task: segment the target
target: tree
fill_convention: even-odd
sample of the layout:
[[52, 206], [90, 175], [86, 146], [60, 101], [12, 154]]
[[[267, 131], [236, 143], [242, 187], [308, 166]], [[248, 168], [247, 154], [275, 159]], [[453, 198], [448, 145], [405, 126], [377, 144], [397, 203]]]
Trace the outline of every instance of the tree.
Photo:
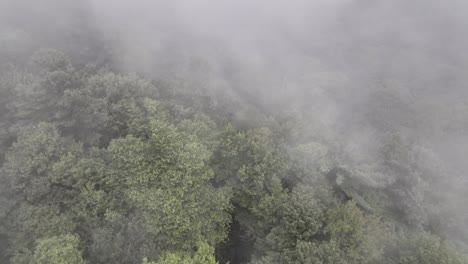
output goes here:
[[370, 260], [368, 255], [372, 254], [367, 244], [367, 240], [364, 223], [364, 217], [361, 211], [356, 206], [355, 202], [348, 202], [344, 204], [340, 204], [327, 211], [324, 230], [326, 234], [329, 234], [333, 243], [342, 251], [347, 260], [347, 263], [364, 263]]
[[1, 179], [5, 186], [5, 192], [1, 192], [1, 197], [7, 200], [12, 205], [3, 217], [2, 225], [10, 241], [10, 249], [8, 255], [23, 249], [32, 251], [35, 240], [48, 235], [52, 236], [65, 232], [74, 232], [75, 224], [69, 214], [64, 213], [65, 209], [71, 207], [71, 201], [77, 197], [76, 179], [68, 178], [69, 174], [57, 174], [54, 170], [55, 166], [62, 158], [79, 153], [81, 150], [79, 145], [61, 137], [56, 127], [46, 123], [41, 123], [36, 126], [29, 126], [20, 130], [17, 141], [13, 145], [8, 152], [7, 158], [2, 168]]
[[68, 234], [66, 235], [56, 236], [42, 239], [38, 240], [35, 252], [34, 253], [34, 263], [39, 264], [85, 264], [85, 263], [78, 248], [79, 243], [79, 239], [73, 235]]
[[27, 202], [32, 204], [39, 203], [48, 196], [52, 194], [52, 190], [58, 189], [62, 190], [68, 186], [62, 186], [60, 182], [54, 182], [52, 171], [54, 163], [59, 161], [68, 152], [79, 151], [79, 145], [74, 145], [74, 143], [61, 137], [57, 128], [53, 125], [46, 123], [41, 123], [36, 126], [28, 126], [22, 129], [18, 134], [17, 142], [15, 142], [8, 152], [6, 160], [3, 169], [3, 175], [9, 187], [9, 192], [19, 200], [23, 199]]
[[330, 150], [325, 146], [316, 142], [310, 142], [310, 143], [298, 145], [288, 150], [291, 166], [290, 176], [287, 180], [291, 188], [298, 184], [316, 184], [325, 178], [324, 176], [331, 171], [335, 163]]
[[13, 103], [14, 95], [14, 88], [19, 77], [20, 74], [17, 69], [12, 67], [4, 71], [4, 73], [0, 75], [0, 164], [4, 163], [3, 162], [4, 155], [8, 146], [11, 142], [14, 135], [11, 130], [11, 127], [14, 122], [14, 112], [12, 109], [11, 104]]
[[157, 102], [146, 100], [145, 106], [149, 114], [149, 124], [150, 134], [148, 139], [130, 136], [112, 141], [108, 149], [111, 156], [111, 168], [115, 173], [109, 181], [119, 181], [125, 188], [124, 196], [130, 207], [126, 210], [131, 210], [142, 217], [146, 231], [155, 237], [160, 248], [189, 249], [201, 240], [213, 245], [223, 240], [226, 235], [226, 226], [228, 222], [229, 196], [225, 190], [215, 188], [209, 184], [214, 175], [208, 164], [210, 153], [196, 137], [180, 130], [176, 127], [168, 123], [160, 113]]
[[[273, 259], [272, 263], [379, 263], [382, 257], [383, 240], [390, 238], [384, 229], [380, 224], [379, 219], [365, 216], [361, 212], [353, 202], [339, 204], [331, 195], [331, 191], [319, 187], [302, 186], [295, 188], [282, 207], [279, 222], [264, 239], [257, 239], [254, 263], [266, 263]], [[373, 238], [377, 234], [381, 234], [381, 237]]]
[[62, 98], [66, 90], [75, 89], [79, 84], [71, 64], [62, 52], [54, 50], [40, 50], [31, 57], [30, 63], [30, 67], [20, 72], [18, 78], [15, 79], [14, 88], [14, 93], [15, 99], [10, 106], [14, 111], [16, 126], [27, 125], [38, 122], [54, 122], [61, 121], [64, 113], [61, 106], [62, 102]]
[[220, 136], [219, 145], [213, 158], [216, 174], [216, 180], [221, 184], [225, 184], [233, 188], [234, 192], [233, 203], [237, 206], [239, 210], [247, 210], [253, 212], [258, 209], [259, 202], [267, 196], [277, 197], [282, 195], [283, 190], [281, 179], [286, 171], [287, 164], [285, 157], [282, 153], [281, 148], [274, 141], [273, 133], [268, 128], [262, 128], [251, 130], [244, 132], [238, 132], [231, 126], [227, 126]]
[[[65, 134], [70, 134], [79, 140], [92, 145], [106, 146], [114, 138], [127, 135], [131, 133], [138, 133], [136, 124], [142, 125], [142, 118], [145, 114], [143, 105], [144, 98], [149, 97], [151, 98], [157, 96], [157, 89], [147, 81], [139, 78], [135, 75], [119, 75], [109, 72], [97, 72], [99, 73], [84, 77], [83, 86], [79, 89], [68, 90], [64, 92], [62, 105], [64, 113], [61, 123], [62, 129]], [[133, 127], [133, 132], [129, 127]]]
[[192, 253], [179, 252], [175, 253], [171, 252], [167, 252], [162, 255], [157, 262], [149, 262], [147, 258], [143, 259], [143, 264], [217, 264], [214, 255], [214, 248], [210, 247], [207, 243], [198, 243], [196, 251]]
[[423, 234], [409, 239], [401, 248], [399, 264], [437, 264], [441, 263], [452, 264], [460, 264], [467, 263], [468, 260], [463, 258], [448, 242], [441, 241], [441, 239], [435, 236], [427, 234]]

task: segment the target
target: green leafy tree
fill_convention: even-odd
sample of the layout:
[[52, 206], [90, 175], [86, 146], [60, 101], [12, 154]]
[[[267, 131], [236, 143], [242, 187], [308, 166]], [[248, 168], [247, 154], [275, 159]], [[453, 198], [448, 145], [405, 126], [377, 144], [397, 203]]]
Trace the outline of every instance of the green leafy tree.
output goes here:
[[30, 66], [19, 73], [20, 75], [15, 79], [14, 88], [14, 99], [10, 107], [14, 109], [14, 114], [16, 125], [27, 125], [37, 122], [57, 122], [62, 120], [64, 113], [61, 105], [64, 92], [67, 90], [76, 88], [79, 84], [75, 77], [73, 68], [68, 60], [63, 53], [53, 50], [40, 50], [33, 55], [30, 62]]
[[289, 176], [286, 180], [290, 189], [295, 186], [304, 184], [313, 185], [319, 184], [323, 186], [325, 178], [324, 176], [331, 171], [335, 164], [333, 156], [330, 150], [325, 145], [315, 142], [311, 142], [306, 144], [302, 144], [288, 149], [290, 168], [288, 175]]
[[10, 254], [21, 249], [32, 249], [34, 241], [46, 235], [56, 235], [62, 232], [73, 232], [75, 224], [70, 216], [62, 212], [71, 205], [70, 201], [76, 197], [77, 193], [75, 179], [69, 179], [67, 174], [54, 174], [54, 165], [64, 157], [80, 151], [80, 146], [61, 137], [55, 126], [45, 123], [41, 123], [36, 126], [29, 126], [19, 131], [18, 138], [9, 151], [5, 162], [2, 168], [1, 178], [5, 185], [5, 191], [1, 195], [3, 199], [9, 200], [12, 207], [5, 213], [2, 223], [3, 228], [10, 239]]
[[[295, 188], [281, 209], [280, 219], [278, 223], [265, 238], [257, 241], [255, 258], [253, 263], [263, 263], [273, 259], [273, 263], [379, 263], [383, 254], [381, 250], [384, 245], [382, 240], [389, 237], [377, 218], [364, 216], [354, 203], [350, 202], [340, 205], [331, 195], [331, 191], [315, 187], [302, 186]], [[374, 234], [381, 234], [383, 237], [373, 238]]]
[[18, 133], [18, 138], [9, 151], [7, 158], [3, 167], [3, 176], [7, 182], [10, 194], [18, 197], [15, 199], [23, 199], [29, 203], [39, 203], [48, 196], [52, 194], [51, 190], [55, 187], [61, 190], [61, 183], [56, 181], [51, 173], [53, 169], [54, 163], [59, 161], [68, 152], [75, 150], [79, 151], [79, 145], [73, 146], [73, 143], [61, 137], [57, 128], [53, 125], [46, 123], [41, 123], [36, 126], [27, 126]]
[[361, 211], [356, 206], [355, 202], [347, 202], [347, 203], [339, 205], [327, 211], [325, 221], [326, 225], [324, 228], [325, 233], [331, 235], [331, 240], [336, 246], [342, 250], [348, 261], [348, 263], [364, 263], [369, 260], [368, 257], [370, 252], [366, 252], [369, 250], [367, 243], [367, 240], [364, 223], [364, 217]]
[[153, 101], [146, 101], [146, 108], [150, 116], [150, 134], [148, 139], [130, 136], [112, 141], [109, 150], [112, 160], [111, 165], [116, 174], [109, 180], [118, 181], [125, 186], [125, 198], [136, 213], [141, 215], [147, 232], [156, 236], [162, 248], [188, 249], [201, 240], [213, 245], [223, 240], [226, 235], [226, 226], [228, 222], [229, 197], [223, 189], [216, 189], [209, 183], [214, 175], [208, 164], [210, 153], [196, 137], [180, 130], [167, 122], [161, 114], [157, 103]]
[[143, 261], [143, 264], [215, 264], [219, 263], [215, 260], [214, 253], [214, 248], [210, 247], [207, 243], [198, 243], [196, 251], [193, 253], [177, 252], [179, 253], [165, 253], [161, 256], [157, 262], [150, 262], [146, 257]]
[[85, 264], [85, 263], [78, 248], [79, 240], [76, 236], [72, 235], [62, 235], [38, 240], [35, 252], [34, 253], [34, 263], [39, 264]]
[[65, 112], [62, 121], [63, 130], [67, 134], [72, 134], [78, 139], [89, 144], [94, 144], [107, 145], [111, 139], [126, 135], [132, 132], [139, 132], [129, 130], [132, 125], [133, 130], [137, 129], [137, 124], [141, 125], [142, 119], [145, 114], [143, 106], [143, 100], [147, 97], [154, 97], [157, 93], [157, 89], [147, 81], [139, 78], [135, 75], [119, 75], [109, 72], [99, 72], [83, 79], [83, 88], [64, 91], [62, 106]]
[[421, 235], [410, 239], [405, 243], [401, 249], [399, 264], [437, 264], [441, 263], [454, 264], [460, 264], [467, 263], [468, 259], [464, 258], [447, 242], [441, 241], [441, 239], [432, 235]]
[[237, 215], [253, 232], [257, 226], [256, 221], [262, 218], [266, 222], [276, 218], [273, 216], [275, 207], [271, 207], [266, 212], [267, 203], [271, 203], [283, 197], [284, 191], [281, 180], [286, 171], [287, 165], [285, 157], [282, 153], [280, 146], [274, 142], [274, 137], [272, 132], [266, 128], [262, 128], [251, 130], [244, 132], [238, 132], [231, 126], [227, 126], [220, 136], [219, 146], [215, 152], [214, 160], [213, 160], [216, 171], [216, 181], [231, 187], [234, 191], [233, 202], [238, 210]]

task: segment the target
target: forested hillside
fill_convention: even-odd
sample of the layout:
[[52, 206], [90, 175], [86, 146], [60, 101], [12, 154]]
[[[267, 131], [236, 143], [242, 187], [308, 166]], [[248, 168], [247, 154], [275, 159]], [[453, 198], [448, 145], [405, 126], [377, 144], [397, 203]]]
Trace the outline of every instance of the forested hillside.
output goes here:
[[306, 1], [296, 0], [282, 4], [262, 0], [248, 1], [154, 1], [0, 0], [0, 263], [11, 264], [285, 264], [468, 264], [468, 179], [466, 162], [468, 146], [468, 56], [466, 31], [468, 6], [460, 1], [372, 1], [360, 0]]

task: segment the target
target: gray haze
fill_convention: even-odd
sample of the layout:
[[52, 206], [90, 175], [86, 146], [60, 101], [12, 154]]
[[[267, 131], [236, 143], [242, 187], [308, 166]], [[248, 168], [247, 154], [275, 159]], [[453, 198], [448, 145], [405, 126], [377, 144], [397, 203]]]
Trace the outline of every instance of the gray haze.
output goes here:
[[[278, 112], [297, 109], [306, 109], [307, 113], [346, 138], [350, 144], [365, 145], [369, 138], [383, 128], [398, 131], [415, 138], [435, 151], [459, 173], [464, 173], [467, 144], [468, 92], [466, 85], [468, 65], [468, 3], [464, 1], [421, 1], [314, 0], [270, 1], [265, 0], [217, 1], [142, 1], [104, 1], [96, 0], [89, 3], [98, 30], [115, 40], [109, 48], [111, 53], [119, 54], [119, 62], [123, 69], [147, 74], [154, 78], [185, 78], [199, 80], [200, 88], [194, 80], [193, 89], [207, 89], [215, 95], [227, 93], [231, 96], [249, 96], [248, 100], [269, 107]], [[372, 102], [372, 93], [386, 89], [401, 99], [407, 109], [385, 109], [381, 128], [360, 116]], [[410, 129], [405, 122], [417, 125]]]
[[[7, 51], [0, 55], [24, 61], [36, 48], [53, 47], [72, 51], [69, 55], [78, 61], [94, 61], [98, 64], [107, 64], [106, 57], [92, 56], [90, 50], [99, 49], [124, 71], [136, 72], [154, 80], [181, 80], [179, 84], [193, 93], [207, 93], [216, 101], [228, 100], [245, 101], [267, 114], [300, 116], [309, 122], [311, 134], [342, 152], [341, 162], [355, 167], [372, 164], [383, 139], [388, 133], [397, 133], [417, 146], [420, 160], [434, 167], [433, 171], [444, 184], [439, 191], [446, 194], [443, 206], [455, 211], [465, 223], [456, 220], [456, 229], [446, 231], [451, 235], [460, 230], [467, 230], [468, 214], [466, 207], [468, 184], [467, 166], [468, 135], [468, 2], [463, 0], [393, 0], [383, 1], [361, 0], [187, 0], [165, 1], [135, 0], [44, 1], [0, 0], [0, 50]], [[378, 168], [371, 173], [356, 173], [370, 185], [383, 188], [394, 180]], [[69, 31], [82, 21], [86, 21], [91, 33]], [[103, 42], [101, 47], [90, 47], [89, 38]], [[385, 96], [384, 103], [376, 99]], [[7, 52], [14, 47], [16, 54]], [[320, 131], [312, 130], [318, 126]]]

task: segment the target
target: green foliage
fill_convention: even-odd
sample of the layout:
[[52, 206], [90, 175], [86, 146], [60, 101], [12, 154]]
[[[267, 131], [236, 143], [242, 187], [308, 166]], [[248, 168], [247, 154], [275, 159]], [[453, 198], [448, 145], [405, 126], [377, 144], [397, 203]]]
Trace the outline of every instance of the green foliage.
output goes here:
[[45, 123], [40, 123], [39, 125], [26, 127], [19, 132], [17, 141], [10, 150], [2, 170], [2, 179], [5, 183], [5, 192], [1, 195], [18, 205], [9, 210], [4, 219], [5, 231], [11, 240], [10, 254], [20, 249], [33, 249], [33, 241], [45, 236], [57, 235], [62, 233], [73, 232], [76, 225], [70, 215], [61, 212], [70, 205], [69, 201], [76, 198], [77, 192], [75, 183], [78, 179], [69, 178], [67, 174], [59, 174], [54, 170], [57, 163], [64, 157], [80, 151], [80, 146], [61, 138], [55, 126]]
[[339, 246], [334, 243], [333, 241], [329, 242], [321, 243], [305, 242], [301, 241], [297, 245], [293, 254], [295, 256], [294, 263], [299, 263], [303, 264], [310, 263], [318, 263], [329, 264], [327, 263], [340, 264], [351, 263], [344, 257], [342, 252]]
[[[171, 263], [215, 264], [229, 261], [260, 264], [272, 263], [373, 264], [447, 263], [451, 264], [466, 263], [454, 246], [439, 237], [464, 240], [463, 231], [454, 234], [456, 223], [465, 221], [456, 208], [442, 209], [443, 199], [454, 198], [462, 208], [464, 200], [443, 193], [454, 188], [439, 175], [451, 175], [440, 159], [427, 147], [419, 146], [398, 132], [379, 137], [376, 149], [368, 150], [374, 156], [366, 161], [351, 162], [343, 143], [321, 121], [305, 117], [292, 120], [290, 114], [269, 116], [251, 105], [229, 101], [228, 110], [212, 111], [228, 100], [216, 101], [199, 90], [190, 92], [191, 84], [175, 81], [150, 82], [135, 75], [118, 74], [100, 67], [75, 65], [61, 51], [42, 50], [32, 55], [26, 67], [1, 66], [0, 84], [0, 262], [20, 264], [61, 263], [79, 264], [132, 263], [156, 264]], [[380, 130], [409, 124], [410, 116], [403, 118], [401, 109], [393, 113], [378, 110], [369, 119]], [[370, 95], [377, 103], [413, 110], [396, 94], [383, 91]], [[442, 235], [451, 230], [451, 237]], [[435, 235], [423, 235], [427, 230]], [[203, 86], [201, 78], [196, 85]]]
[[[387, 245], [384, 243], [385, 236], [390, 237], [385, 231], [379, 220], [364, 216], [354, 203], [337, 204], [329, 191], [318, 188], [300, 186], [294, 190], [282, 208], [279, 222], [264, 239], [257, 241], [256, 248], [260, 257], [254, 260], [253, 263], [263, 263], [269, 259], [273, 259], [273, 263], [377, 263], [383, 258], [381, 248]], [[377, 234], [382, 234], [382, 237], [372, 237]]]
[[462, 257], [449, 243], [445, 241], [441, 241], [441, 239], [431, 235], [422, 235], [410, 239], [403, 244], [400, 255], [400, 264], [437, 264], [441, 263], [454, 264], [460, 264], [467, 263], [467, 259]]
[[45, 123], [41, 123], [36, 126], [29, 126], [23, 129], [19, 132], [17, 141], [8, 152], [7, 158], [3, 167], [3, 174], [6, 179], [10, 192], [18, 198], [22, 198], [31, 203], [38, 203], [47, 196], [51, 195], [52, 188], [57, 187], [57, 179], [53, 179], [52, 171], [54, 163], [58, 162], [65, 154], [79, 148], [60, 136], [57, 128], [53, 125]]
[[259, 128], [241, 132], [236, 130], [232, 125], [227, 125], [219, 136], [217, 148], [211, 161], [215, 172], [215, 184], [221, 186], [228, 186], [232, 191], [233, 195], [231, 201], [234, 207], [233, 218], [239, 226], [239, 235], [234, 240], [239, 246], [240, 255], [247, 256], [253, 251], [252, 245], [256, 240], [263, 239], [278, 222], [281, 205], [287, 195], [287, 191], [283, 186], [282, 179], [286, 173], [288, 164], [282, 146], [275, 142], [274, 134], [267, 128]]
[[[119, 75], [106, 71], [97, 71], [91, 68], [76, 71], [64, 54], [55, 50], [40, 50], [31, 57], [28, 68], [20, 70], [12, 69], [0, 79], [0, 94], [3, 98], [11, 100], [6, 104], [1, 104], [5, 109], [3, 120], [7, 121], [15, 128], [37, 122], [52, 122], [56, 124], [64, 135], [71, 135], [76, 139], [88, 145], [107, 145], [111, 139], [129, 134], [130, 123], [138, 123], [144, 114], [143, 105], [143, 99], [147, 97], [153, 98], [158, 94], [157, 89], [147, 81], [139, 78], [135, 75]], [[3, 127], [0, 122], [0, 140], [9, 131], [2, 131]]]
[[62, 235], [38, 240], [35, 252], [34, 253], [34, 263], [37, 264], [85, 264], [85, 263], [78, 248], [79, 240], [76, 236], [70, 235]]
[[[91, 144], [106, 144], [113, 138], [124, 136], [132, 132], [129, 127], [137, 123], [141, 123], [144, 115], [143, 100], [146, 97], [151, 97], [157, 95], [157, 90], [148, 82], [141, 79], [134, 75], [124, 76], [108, 72], [98, 72], [97, 74], [89, 76], [82, 81], [84, 87], [80, 89], [67, 90], [63, 95], [63, 101], [62, 105], [64, 109], [63, 129], [66, 134], [71, 133], [78, 137], [78, 139]], [[88, 129], [81, 129], [84, 125]]]
[[11, 87], [14, 98], [10, 106], [12, 110], [12, 118], [16, 125], [26, 125], [38, 122], [59, 122], [63, 120], [64, 116], [64, 110], [62, 106], [62, 99], [64, 92], [70, 89], [75, 89], [79, 84], [70, 63], [62, 53], [54, 50], [40, 50], [32, 56], [29, 68], [19, 72], [16, 78], [11, 81]]
[[174, 253], [165, 253], [161, 256], [157, 262], [149, 262], [147, 258], [143, 259], [143, 264], [217, 264], [214, 255], [214, 249], [205, 243], [198, 243], [196, 252], [190, 254], [182, 252]]
[[[213, 177], [213, 173], [207, 164], [210, 154], [208, 150], [194, 136], [181, 131], [174, 126], [168, 123], [161, 117], [155, 114], [150, 119], [150, 134], [148, 140], [140, 139], [132, 136], [112, 141], [109, 150], [112, 159], [112, 163], [119, 176], [113, 176], [122, 179], [125, 187], [125, 196], [129, 203], [143, 218], [147, 231], [156, 236], [162, 245], [179, 249], [189, 249], [200, 239], [211, 243], [216, 243], [225, 239], [225, 229], [228, 219], [227, 211], [229, 207], [228, 202], [229, 197], [224, 190], [218, 190], [210, 186], [209, 182]], [[146, 107], [151, 114], [155, 110], [156, 104], [147, 100]]]
[[324, 231], [331, 236], [331, 241], [342, 250], [344, 254], [350, 263], [364, 263], [369, 260], [368, 254], [373, 252], [368, 252], [367, 238], [365, 233], [364, 218], [361, 211], [357, 208], [355, 203], [351, 202], [339, 205], [327, 211]]
[[197, 114], [191, 119], [186, 119], [181, 122], [179, 126], [181, 130], [194, 135], [198, 137], [202, 143], [212, 151], [217, 147], [218, 141], [218, 137], [220, 132], [217, 127], [216, 123], [207, 116], [203, 114]]
[[[334, 203], [328, 191], [317, 188], [306, 186], [302, 186], [295, 189], [284, 201], [279, 207], [278, 223], [274, 226], [266, 237], [258, 240], [256, 245], [257, 253], [265, 258], [271, 257], [282, 263], [287, 263], [293, 261], [297, 257], [295, 252], [298, 244], [307, 241], [314, 241], [319, 243], [324, 239], [323, 230], [327, 207]], [[277, 253], [280, 256], [274, 257]]]
[[300, 145], [289, 150], [292, 167], [292, 176], [296, 179], [289, 179], [289, 181], [293, 181], [293, 184], [302, 183], [318, 183], [316, 182], [324, 177], [321, 177], [331, 171], [335, 163], [329, 149], [320, 143], [312, 142], [311, 143]]

